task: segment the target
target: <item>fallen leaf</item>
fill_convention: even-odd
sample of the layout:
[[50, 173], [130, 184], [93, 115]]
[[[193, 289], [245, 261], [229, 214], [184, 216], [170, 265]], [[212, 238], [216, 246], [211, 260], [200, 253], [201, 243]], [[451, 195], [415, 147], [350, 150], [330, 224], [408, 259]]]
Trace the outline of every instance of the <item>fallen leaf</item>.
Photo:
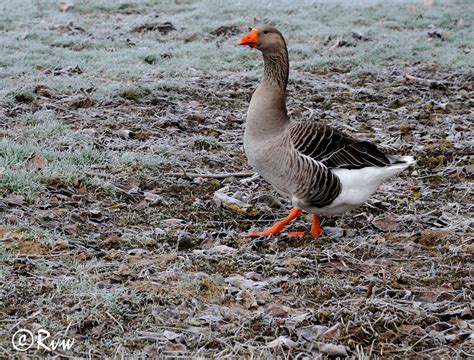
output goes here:
[[157, 194], [150, 192], [144, 192], [144, 197], [146, 201], [150, 202], [151, 205], [156, 205], [165, 203], [163, 197]]
[[331, 343], [327, 344], [326, 343], [319, 346], [319, 351], [332, 357], [336, 357], [341, 356], [346, 357], [348, 356], [347, 351], [344, 345], [340, 345], [332, 344]]
[[16, 253], [21, 254], [25, 254], [40, 255], [45, 253], [46, 249], [39, 243], [33, 240], [24, 240], [26, 241], [21, 241], [21, 243], [16, 246], [13, 250]]
[[169, 352], [170, 353], [172, 353], [172, 356], [170, 357], [175, 358], [177, 354], [178, 353], [183, 353], [187, 352], [187, 350], [186, 346], [180, 343], [175, 344], [171, 343], [167, 344], [163, 347], [163, 353], [165, 353], [160, 355], [164, 355]]
[[122, 128], [116, 131], [115, 130], [115, 135], [119, 136], [120, 137], [125, 139], [129, 139], [132, 133], [133, 132], [127, 129]]
[[60, 11], [65, 12], [72, 8], [73, 6], [73, 4], [66, 1], [60, 1], [58, 4], [58, 9], [59, 7]]
[[244, 216], [251, 217], [255, 217], [257, 214], [257, 210], [249, 204], [242, 201], [224, 193], [222, 189], [214, 192], [214, 200], [218, 206], [220, 206], [230, 211]]
[[474, 174], [474, 164], [469, 164], [471, 165], [466, 165], [464, 168], [467, 173], [470, 174]]
[[213, 315], [209, 314], [211, 315], [203, 315], [198, 319], [205, 321], [205, 322], [210, 324], [211, 323], [219, 322], [223, 320], [224, 319], [222, 316], [218, 315]]
[[19, 195], [11, 195], [4, 199], [4, 202], [9, 205], [15, 205], [20, 206], [24, 204], [25, 202], [25, 200], [23, 196]]
[[414, 334], [420, 336], [425, 334], [426, 333], [420, 326], [416, 325], [407, 324], [403, 324], [398, 327], [398, 329], [402, 332], [404, 332], [410, 334]]
[[182, 336], [172, 331], [166, 330], [163, 332], [163, 336], [167, 339], [172, 341]]
[[53, 250], [65, 250], [69, 249], [70, 245], [68, 241], [66, 240], [59, 240], [54, 243]]
[[74, 235], [78, 233], [78, 229], [76, 225], [72, 224], [68, 224], [64, 226], [63, 229], [64, 232], [69, 235]]
[[11, 233], [6, 227], [0, 226], [0, 241], [2, 241], [9, 237]]
[[210, 254], [230, 255], [235, 253], [236, 251], [237, 253], [237, 249], [230, 247], [226, 245], [218, 245], [211, 248], [206, 251]]
[[248, 290], [244, 290], [240, 292], [239, 292], [236, 298], [239, 305], [240, 305], [244, 308], [247, 309], [257, 308], [258, 306], [255, 296], [249, 291]]
[[398, 221], [392, 216], [388, 215], [387, 216], [383, 216], [373, 220], [372, 224], [380, 230], [385, 231], [393, 231], [397, 230], [399, 227]]
[[297, 343], [285, 336], [281, 336], [276, 339], [272, 341], [266, 345], [266, 348], [275, 348], [280, 347], [293, 348], [297, 346]]
[[339, 338], [341, 333], [341, 328], [344, 326], [340, 323], [337, 323], [326, 331], [321, 337], [327, 340], [333, 339], [337, 339]]
[[297, 333], [297, 334], [303, 338], [308, 341], [314, 341], [320, 339], [324, 333], [328, 330], [328, 326], [318, 325], [312, 325], [310, 326], [296, 329]]
[[40, 169], [46, 166], [48, 162], [48, 161], [45, 157], [40, 154], [34, 153], [29, 159], [29, 163], [33, 165], [37, 168]]
[[239, 288], [244, 290], [247, 289], [261, 289], [266, 287], [269, 285], [268, 282], [262, 281], [254, 281], [249, 279], [245, 279], [243, 276], [239, 275], [235, 275], [235, 276], [228, 277], [224, 280], [231, 285]]
[[273, 317], [282, 318], [287, 318], [289, 313], [287, 308], [282, 306], [280, 306], [276, 305], [271, 307], [267, 310], [267, 314]]
[[180, 219], [173, 218], [169, 218], [169, 219], [162, 220], [162, 223], [167, 226], [170, 227], [174, 227], [178, 226], [184, 222], [184, 220]]
[[309, 318], [310, 318], [313, 313], [311, 310], [306, 310], [306, 311], [302, 313], [294, 314], [289, 320], [290, 323], [294, 325], [297, 325], [303, 322]]

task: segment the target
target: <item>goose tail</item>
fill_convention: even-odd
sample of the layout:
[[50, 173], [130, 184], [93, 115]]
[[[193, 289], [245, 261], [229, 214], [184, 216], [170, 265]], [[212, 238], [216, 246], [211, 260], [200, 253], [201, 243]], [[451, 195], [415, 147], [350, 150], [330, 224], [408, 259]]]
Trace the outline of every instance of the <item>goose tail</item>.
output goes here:
[[404, 169], [410, 166], [415, 164], [416, 162], [415, 158], [412, 156], [402, 156], [388, 155], [387, 157], [391, 163], [390, 167], [396, 169], [394, 168]]

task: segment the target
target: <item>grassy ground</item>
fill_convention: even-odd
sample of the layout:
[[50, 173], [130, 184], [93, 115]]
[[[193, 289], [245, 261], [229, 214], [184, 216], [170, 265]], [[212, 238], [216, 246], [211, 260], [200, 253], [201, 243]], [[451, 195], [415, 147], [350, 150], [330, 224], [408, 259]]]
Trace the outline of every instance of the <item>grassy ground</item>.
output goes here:
[[[25, 354], [13, 349], [10, 338], [19, 329], [47, 329], [55, 339], [66, 337], [76, 339], [71, 351], [27, 350], [30, 357], [60, 354], [79, 357], [182, 356], [220, 357], [279, 356], [283, 358], [340, 356], [398, 358], [464, 358], [473, 355], [472, 285], [473, 281], [472, 191], [470, 180], [473, 172], [472, 137], [474, 80], [472, 68], [474, 4], [470, 1], [398, 1], [386, 2], [270, 1], [103, 1], [79, 1], [63, 12], [54, 1], [0, 2], [0, 249], [0, 357]], [[348, 215], [324, 219], [325, 235], [318, 240], [281, 237], [265, 240], [240, 239], [241, 232], [266, 226], [286, 212], [289, 205], [261, 179], [192, 177], [179, 175], [186, 173], [216, 174], [249, 171], [241, 146], [246, 107], [263, 69], [259, 53], [234, 46], [237, 38], [258, 22], [276, 23], [288, 39], [292, 71], [287, 102], [292, 118], [320, 120], [404, 154], [414, 154], [418, 165], [384, 185], [368, 204]], [[224, 187], [226, 192], [251, 204], [258, 214], [253, 218], [215, 206], [213, 192]], [[294, 230], [308, 226], [303, 218], [294, 223]]]

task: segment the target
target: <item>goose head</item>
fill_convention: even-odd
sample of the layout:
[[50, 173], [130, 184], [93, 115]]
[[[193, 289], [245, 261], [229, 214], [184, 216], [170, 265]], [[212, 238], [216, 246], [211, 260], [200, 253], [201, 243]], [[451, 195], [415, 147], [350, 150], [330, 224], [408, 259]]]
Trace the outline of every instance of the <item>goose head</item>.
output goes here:
[[286, 49], [286, 44], [282, 34], [273, 26], [266, 25], [253, 28], [249, 33], [241, 38], [237, 43], [237, 45], [246, 45], [252, 48], [256, 48], [266, 55], [272, 55], [272, 53], [279, 53], [282, 49]]

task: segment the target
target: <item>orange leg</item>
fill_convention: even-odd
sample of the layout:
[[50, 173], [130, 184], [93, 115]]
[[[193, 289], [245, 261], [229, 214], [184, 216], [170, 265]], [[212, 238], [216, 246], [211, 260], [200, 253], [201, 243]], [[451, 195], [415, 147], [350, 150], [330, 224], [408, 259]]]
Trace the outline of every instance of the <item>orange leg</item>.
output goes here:
[[[314, 214], [313, 217], [312, 224], [310, 232], [314, 237], [318, 237], [322, 234], [322, 230], [320, 226], [320, 220], [318, 215]], [[303, 232], [288, 232], [288, 236], [291, 237], [296, 237], [303, 236], [307, 233]]]
[[314, 214], [313, 217], [311, 229], [310, 231], [313, 236], [316, 237], [320, 236], [322, 234], [322, 230], [320, 226], [320, 220], [318, 215]]
[[254, 233], [244, 234], [241, 236], [248, 238], [262, 237], [266, 237], [270, 235], [278, 235], [286, 225], [301, 214], [301, 210], [297, 208], [293, 208], [290, 212], [288, 216], [281, 220], [277, 222], [272, 226], [268, 229], [264, 231]]

